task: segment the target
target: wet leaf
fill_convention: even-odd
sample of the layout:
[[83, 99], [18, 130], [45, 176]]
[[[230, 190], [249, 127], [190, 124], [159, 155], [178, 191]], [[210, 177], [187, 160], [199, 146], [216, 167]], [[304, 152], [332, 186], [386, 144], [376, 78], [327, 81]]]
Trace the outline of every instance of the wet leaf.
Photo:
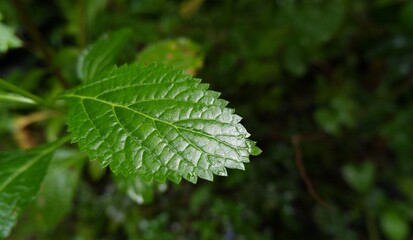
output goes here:
[[195, 183], [198, 177], [209, 180], [213, 180], [213, 174], [227, 176], [226, 168], [244, 169], [244, 163], [249, 162], [249, 155], [260, 153], [254, 142], [248, 139], [249, 134], [239, 122], [242, 118], [233, 113], [233, 109], [225, 108], [228, 102], [218, 98], [220, 94], [209, 90], [207, 85], [181, 71], [165, 66], [149, 65], [151, 66], [133, 65], [113, 69], [92, 82], [87, 82], [64, 95], [70, 107], [68, 118], [69, 130], [72, 134], [73, 141], [78, 142], [81, 150], [86, 151], [91, 159], [96, 159], [104, 166], [109, 166], [114, 173], [126, 176], [138, 176], [149, 181], [155, 179], [162, 182], [168, 179], [178, 183], [182, 177], [191, 182]]

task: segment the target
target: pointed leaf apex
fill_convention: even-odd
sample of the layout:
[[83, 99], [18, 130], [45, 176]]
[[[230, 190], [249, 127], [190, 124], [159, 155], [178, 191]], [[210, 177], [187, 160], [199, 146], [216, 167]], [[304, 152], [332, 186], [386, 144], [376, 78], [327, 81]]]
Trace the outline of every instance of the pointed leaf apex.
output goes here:
[[223, 105], [223, 101], [218, 98], [219, 94], [209, 91], [206, 84], [199, 84], [198, 80], [178, 69], [158, 64], [145, 65], [133, 64], [114, 68], [101, 74], [92, 81], [86, 82], [64, 95], [70, 107], [68, 117], [69, 130], [81, 149], [87, 152], [92, 159], [97, 159], [103, 165], [110, 165], [111, 170], [126, 176], [139, 175], [143, 179], [163, 181], [167, 178], [178, 183], [182, 177], [193, 183], [197, 182], [198, 177], [211, 181], [213, 180], [213, 174], [226, 176], [226, 168], [244, 169], [243, 163], [249, 162], [248, 155], [261, 153], [248, 138], [249, 134], [239, 122], [240, 118]]

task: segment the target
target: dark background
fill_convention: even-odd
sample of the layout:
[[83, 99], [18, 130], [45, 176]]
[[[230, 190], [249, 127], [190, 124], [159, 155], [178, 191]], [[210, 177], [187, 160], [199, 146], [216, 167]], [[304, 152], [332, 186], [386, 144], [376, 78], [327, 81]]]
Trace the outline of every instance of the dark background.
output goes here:
[[[161, 0], [21, 1], [28, 10], [30, 21], [41, 33], [44, 42], [53, 54], [52, 62], [73, 87], [79, 83], [75, 69], [75, 61], [81, 50], [105, 33], [122, 28], [133, 28], [133, 36], [120, 63], [133, 60], [144, 47], [162, 40], [186, 37], [199, 45], [205, 58], [203, 67], [196, 75], [222, 95], [243, 119], [243, 123], [263, 151], [261, 155], [252, 158], [245, 171], [230, 170], [228, 178], [216, 177], [214, 182], [200, 181], [195, 185], [188, 183], [146, 186], [152, 189], [153, 200], [140, 205], [131, 200], [112, 180], [110, 174], [89, 163], [80, 168], [80, 178], [75, 181], [70, 199], [70, 211], [52, 224], [43, 223], [34, 205], [15, 228], [11, 239], [371, 239], [410, 239], [413, 216], [413, 153], [411, 145], [413, 138], [413, 2], [400, 0], [361, 1], [357, 0], [193, 0], [181, 1]], [[54, 97], [61, 89], [56, 75], [48, 68], [39, 44], [30, 34], [30, 26], [22, 20], [11, 1], [0, 1], [0, 10], [5, 24], [14, 27], [25, 46], [0, 54], [0, 76], [44, 97]], [[34, 109], [10, 105], [0, 106], [0, 150], [18, 148], [14, 126], [14, 118], [30, 113]], [[42, 140], [51, 122], [30, 125], [29, 136]]]

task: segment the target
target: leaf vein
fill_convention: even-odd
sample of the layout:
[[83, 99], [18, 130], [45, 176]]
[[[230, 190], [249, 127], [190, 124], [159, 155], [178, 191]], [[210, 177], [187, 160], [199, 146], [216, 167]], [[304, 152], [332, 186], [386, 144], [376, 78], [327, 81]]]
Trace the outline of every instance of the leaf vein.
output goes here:
[[152, 120], [161, 122], [163, 123], [171, 126], [178, 130], [180, 129], [191, 132], [195, 134], [201, 135], [207, 138], [211, 139], [220, 143], [234, 150], [239, 155], [240, 155], [237, 149], [233, 146], [219, 139], [213, 137], [213, 136], [197, 130], [185, 128], [173, 125], [172, 123], [156, 118], [150, 116], [144, 113], [128, 107], [110, 102], [104, 100], [91, 97], [87, 96], [84, 96], [72, 94], [66, 96], [71, 97], [69, 96], [83, 99], [87, 99], [97, 101], [106, 104], [110, 106], [114, 106], [132, 111]]
[[[151, 154], [155, 161], [157, 161], [157, 156], [148, 148], [141, 143], [143, 142], [139, 140], [134, 137], [133, 136], [126, 128], [122, 123], [119, 118], [116, 112], [115, 107], [119, 107], [117, 106], [112, 106], [112, 112], [113, 112], [116, 119], [119, 124], [129, 137], [133, 140], [146, 151], [150, 154]], [[143, 160], [142, 163], [143, 165]], [[161, 163], [162, 165], [162, 162]]]

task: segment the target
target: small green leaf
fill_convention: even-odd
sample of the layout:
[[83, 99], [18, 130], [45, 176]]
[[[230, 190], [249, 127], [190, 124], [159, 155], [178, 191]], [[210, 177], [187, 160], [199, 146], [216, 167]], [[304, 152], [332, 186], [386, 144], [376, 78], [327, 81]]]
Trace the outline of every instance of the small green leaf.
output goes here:
[[249, 155], [259, 151], [253, 150], [255, 143], [248, 139], [249, 134], [239, 122], [242, 118], [232, 113], [233, 109], [225, 108], [228, 102], [217, 98], [221, 94], [207, 90], [208, 85], [200, 84], [200, 80], [173, 68], [153, 65], [148, 66], [132, 65], [113, 69], [101, 75], [99, 80], [85, 83], [65, 95], [70, 108], [68, 116], [69, 131], [72, 132], [73, 141], [78, 142], [81, 150], [86, 151], [91, 159], [97, 159], [104, 166], [109, 166], [114, 173], [126, 176], [139, 176], [145, 180], [156, 179], [163, 182], [166, 178], [178, 183], [182, 177], [195, 184], [197, 177], [209, 180], [213, 180], [213, 174], [224, 176], [228, 175], [225, 168], [244, 169], [244, 163], [249, 162]]
[[361, 193], [366, 193], [371, 187], [374, 181], [375, 170], [374, 166], [371, 162], [367, 161], [366, 161], [359, 165], [357, 165], [349, 164], [344, 166], [342, 170], [344, 178], [350, 186], [356, 190]]
[[[12, 29], [6, 25], [0, 22], [0, 53], [5, 52], [9, 49], [12, 48], [20, 47], [22, 45], [22, 41], [20, 39], [15, 36], [13, 29]], [[0, 21], [2, 18], [1, 13], [0, 15]]]
[[252, 155], [256, 156], [261, 154], [262, 152], [262, 151], [259, 147], [255, 146], [253, 146], [251, 151], [251, 155]]
[[27, 204], [34, 201], [47, 170], [51, 158], [51, 154], [56, 147], [60, 145], [57, 141], [56, 143], [48, 144], [26, 151], [15, 150], [17, 151], [4, 152], [0, 153], [0, 237], [5, 237], [9, 235], [12, 228], [16, 222], [21, 211]]
[[103, 36], [95, 43], [83, 51], [78, 60], [77, 69], [77, 73], [79, 78], [84, 81], [89, 81], [93, 79], [98, 74], [110, 67], [114, 65], [124, 49], [123, 48], [129, 40], [131, 33], [131, 31], [127, 29], [123, 29]]
[[188, 39], [182, 38], [174, 40], [162, 41], [162, 42], [153, 44], [146, 48], [139, 54], [138, 63], [146, 64], [150, 64], [155, 62], [158, 63], [175, 67], [184, 70], [188, 73], [194, 75], [198, 69], [202, 67], [203, 63], [203, 54], [201, 54], [200, 47], [196, 44]]

